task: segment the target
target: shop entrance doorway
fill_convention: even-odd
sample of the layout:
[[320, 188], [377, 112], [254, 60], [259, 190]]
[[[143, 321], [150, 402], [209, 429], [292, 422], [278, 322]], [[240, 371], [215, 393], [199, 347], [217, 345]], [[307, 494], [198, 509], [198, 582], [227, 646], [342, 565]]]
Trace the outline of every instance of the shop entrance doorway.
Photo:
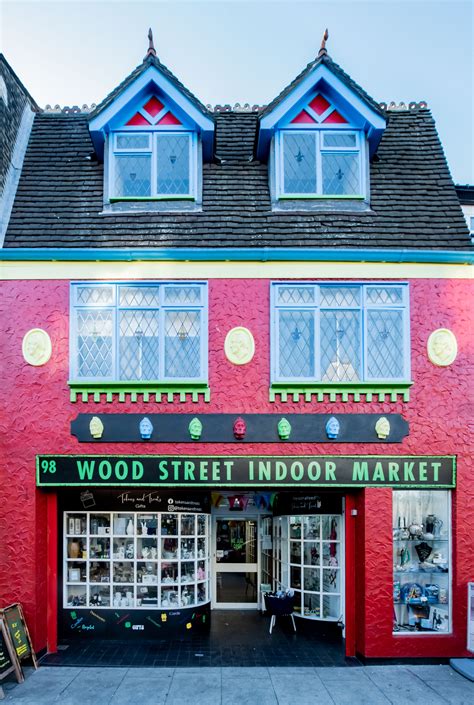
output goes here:
[[258, 553], [259, 519], [258, 515], [248, 516], [229, 516], [213, 516], [212, 539], [213, 582], [212, 599], [212, 607], [230, 609], [254, 609], [258, 608], [259, 586], [259, 558]]

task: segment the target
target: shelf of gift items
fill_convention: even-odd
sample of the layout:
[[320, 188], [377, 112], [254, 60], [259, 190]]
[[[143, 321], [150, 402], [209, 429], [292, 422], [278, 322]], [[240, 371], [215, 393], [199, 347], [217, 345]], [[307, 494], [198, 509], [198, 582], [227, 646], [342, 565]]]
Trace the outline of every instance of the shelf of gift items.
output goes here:
[[429, 544], [432, 543], [445, 542], [446, 544], [450, 540], [446, 538], [434, 538], [432, 539], [420, 538], [410, 539], [394, 539], [393, 542], [396, 543], [403, 543], [414, 544], [417, 542], [425, 542]]

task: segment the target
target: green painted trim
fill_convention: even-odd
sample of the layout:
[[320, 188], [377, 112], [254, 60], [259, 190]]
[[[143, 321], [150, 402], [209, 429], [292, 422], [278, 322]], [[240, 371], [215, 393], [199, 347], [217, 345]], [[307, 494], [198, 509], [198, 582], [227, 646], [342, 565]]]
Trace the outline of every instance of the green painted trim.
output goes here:
[[308, 195], [303, 194], [299, 195], [282, 195], [278, 196], [278, 200], [365, 200], [365, 197], [361, 195]]
[[70, 388], [70, 401], [74, 403], [79, 397], [84, 402], [89, 401], [89, 396], [98, 404], [101, 400], [101, 394], [106, 396], [105, 402], [112, 402], [117, 395], [119, 402], [125, 402], [129, 394], [131, 403], [138, 402], [138, 395], [142, 395], [144, 402], [154, 401], [150, 398], [154, 395], [156, 404], [165, 401], [171, 402], [175, 401], [175, 395], [179, 395], [179, 402], [186, 402], [189, 394], [193, 402], [198, 402], [203, 397], [205, 402], [210, 402], [210, 389], [206, 383], [162, 383], [158, 381], [126, 382], [79, 382], [67, 381]]
[[147, 197], [116, 197], [108, 199], [111, 203], [120, 202], [130, 202], [137, 201], [141, 202], [154, 201], [170, 201], [172, 200], [193, 201], [197, 200], [193, 196], [177, 195], [165, 195], [167, 196]]
[[275, 402], [277, 394], [282, 402], [286, 402], [289, 396], [293, 402], [298, 402], [301, 395], [307, 403], [313, 401], [316, 395], [318, 402], [324, 402], [324, 395], [329, 395], [329, 401], [336, 402], [339, 395], [344, 403], [348, 401], [350, 396], [353, 402], [361, 402], [361, 395], [365, 395], [365, 402], [371, 402], [375, 396], [381, 402], [385, 401], [388, 395], [390, 402], [396, 402], [401, 394], [405, 402], [409, 402], [410, 387], [414, 382], [393, 383], [389, 381], [383, 382], [352, 382], [326, 383], [322, 382], [316, 383], [275, 383], [271, 385], [269, 392], [269, 402]]

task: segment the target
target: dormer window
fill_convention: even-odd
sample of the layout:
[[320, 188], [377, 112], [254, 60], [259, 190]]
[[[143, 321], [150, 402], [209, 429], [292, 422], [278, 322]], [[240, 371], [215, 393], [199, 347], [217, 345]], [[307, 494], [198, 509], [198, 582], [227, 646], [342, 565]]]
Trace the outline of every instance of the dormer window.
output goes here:
[[360, 199], [365, 197], [365, 135], [363, 131], [352, 129], [349, 122], [334, 105], [318, 92], [303, 108], [300, 105], [276, 132], [275, 144], [276, 170], [276, 198], [349, 198]]
[[133, 114], [120, 129], [111, 133], [109, 194], [111, 201], [117, 200], [174, 199], [191, 199], [195, 198], [197, 141], [195, 133], [187, 129], [181, 122], [156, 96], [151, 96], [144, 104], [142, 108]]

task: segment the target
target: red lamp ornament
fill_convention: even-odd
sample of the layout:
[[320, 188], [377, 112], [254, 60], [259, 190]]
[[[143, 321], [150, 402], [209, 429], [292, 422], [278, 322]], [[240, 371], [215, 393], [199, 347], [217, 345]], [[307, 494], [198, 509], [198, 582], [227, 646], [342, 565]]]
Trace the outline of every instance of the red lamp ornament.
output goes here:
[[243, 418], [239, 417], [234, 421], [233, 429], [234, 437], [238, 440], [243, 440], [245, 437], [247, 429], [246, 424]]

